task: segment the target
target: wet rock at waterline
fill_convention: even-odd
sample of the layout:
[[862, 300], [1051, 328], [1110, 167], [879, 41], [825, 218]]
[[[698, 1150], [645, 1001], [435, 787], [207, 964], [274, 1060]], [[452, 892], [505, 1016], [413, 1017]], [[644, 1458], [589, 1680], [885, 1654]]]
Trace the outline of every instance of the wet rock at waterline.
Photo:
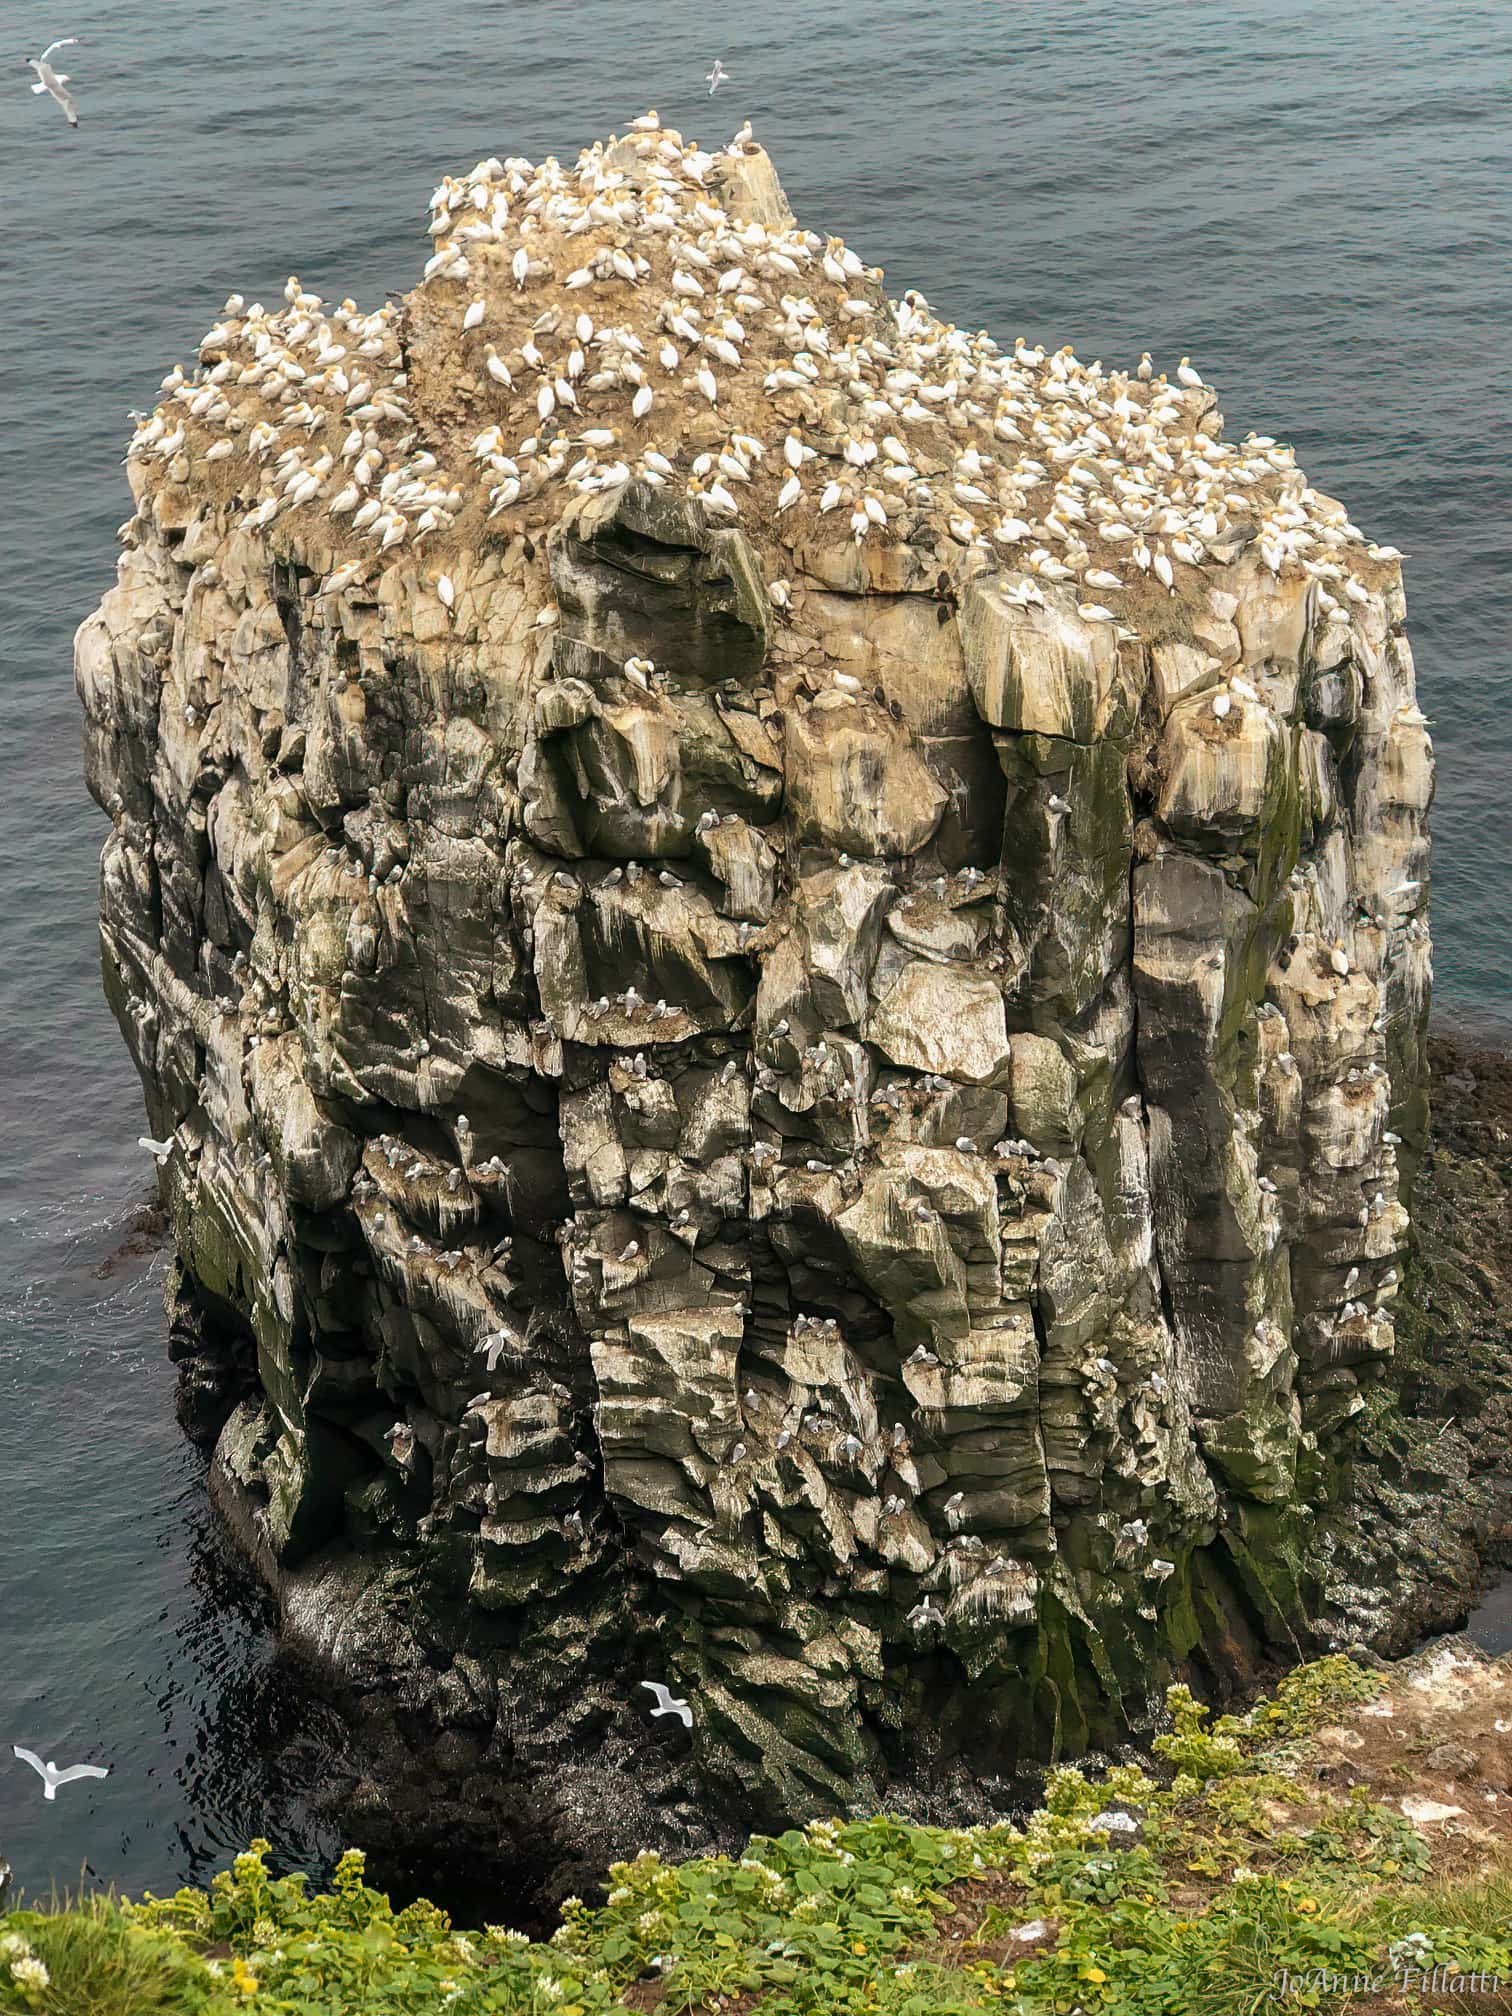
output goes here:
[[[760, 149], [703, 155], [648, 121], [572, 166], [491, 160], [436, 190], [427, 278], [395, 309], [326, 304], [293, 281], [274, 310], [237, 298], [133, 441], [119, 580], [77, 638], [90, 786], [111, 815], [100, 902], [107, 991], [143, 1079], [179, 1252], [174, 1340], [222, 1506], [282, 1597], [291, 1642], [361, 1702], [378, 1759], [353, 1808], [401, 1829], [553, 1836], [587, 1853], [707, 1838], [711, 1815], [802, 1816], [1117, 1738], [1189, 1659], [1222, 1671], [1309, 1634], [1311, 1523], [1347, 1489], [1351, 1423], [1386, 1360], [1426, 1105], [1428, 732], [1416, 704], [1399, 569], [1267, 439], [1226, 442], [1212, 391], [965, 336], [838, 243], [800, 230]], [[647, 1721], [643, 1677], [692, 1702], [692, 1736]]]

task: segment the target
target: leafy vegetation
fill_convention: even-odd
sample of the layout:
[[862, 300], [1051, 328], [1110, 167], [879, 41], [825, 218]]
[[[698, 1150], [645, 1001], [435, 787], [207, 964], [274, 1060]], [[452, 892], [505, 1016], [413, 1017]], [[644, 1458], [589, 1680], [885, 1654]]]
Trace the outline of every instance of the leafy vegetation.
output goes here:
[[[1292, 1978], [1284, 2007], [1347, 2008], [1327, 1977], [1380, 1983], [1360, 1997], [1373, 2010], [1472, 2006], [1444, 1985], [1455, 1975], [1498, 1974], [1512, 1985], [1512, 1869], [1491, 1846], [1469, 1870], [1435, 1877], [1422, 1835], [1365, 1783], [1332, 1791], [1306, 1769], [1319, 1726], [1349, 1716], [1381, 1686], [1380, 1676], [1337, 1657], [1297, 1670], [1248, 1715], [1214, 1717], [1183, 1688], [1173, 1688], [1155, 1770], [1121, 1765], [1094, 1782], [1075, 1768], [1052, 1773], [1042, 1807], [1022, 1826], [936, 1830], [886, 1818], [822, 1823], [750, 1841], [746, 1855], [669, 1865], [649, 1853], [611, 1868], [602, 1904], [569, 1901], [546, 1943], [497, 1925], [463, 1933], [425, 1902], [397, 1911], [364, 1881], [361, 1854], [347, 1854], [327, 1894], [310, 1895], [304, 1877], [272, 1877], [259, 1842], [208, 1888], [128, 1905], [103, 1898], [0, 1918], [0, 2010], [51, 2016], [232, 2016], [587, 2016], [622, 2008], [674, 2016], [721, 2009], [773, 2016], [1074, 2016], [1231, 2016], [1275, 2006], [1283, 1972]], [[1428, 1980], [1398, 2002], [1391, 1983], [1407, 1967]]]

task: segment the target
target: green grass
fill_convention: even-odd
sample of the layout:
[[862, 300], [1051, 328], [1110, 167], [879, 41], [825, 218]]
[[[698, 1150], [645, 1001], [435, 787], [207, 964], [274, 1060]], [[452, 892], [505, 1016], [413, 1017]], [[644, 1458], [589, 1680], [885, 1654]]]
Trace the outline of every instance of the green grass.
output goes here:
[[[462, 1934], [427, 1903], [397, 1911], [364, 1881], [361, 1855], [345, 1856], [329, 1892], [311, 1895], [302, 1877], [272, 1878], [260, 1842], [203, 1890], [124, 1906], [104, 1897], [0, 1918], [0, 1933], [24, 1942], [0, 1958], [0, 2011], [89, 2016], [597, 2016], [660, 1984], [660, 2016], [737, 2006], [769, 2016], [1073, 2016], [1257, 2016], [1262, 2009], [1348, 2009], [1347, 1998], [1306, 1987], [1278, 2001], [1280, 1974], [1388, 1977], [1399, 1964], [1497, 1972], [1512, 1983], [1512, 1867], [1491, 1856], [1453, 1880], [1434, 1878], [1421, 1837], [1367, 1788], [1333, 1793], [1306, 1771], [1310, 1731], [1371, 1695], [1381, 1679], [1341, 1658], [1298, 1670], [1245, 1717], [1213, 1717], [1178, 1687], [1154, 1771], [1123, 1765], [1094, 1783], [1072, 1768], [1051, 1774], [1043, 1807], [1021, 1827], [935, 1830], [885, 1818], [823, 1823], [751, 1841], [745, 1856], [665, 1864], [649, 1853], [611, 1868], [600, 1904], [569, 1901], [553, 1938], [537, 1943], [497, 1925]], [[1113, 1800], [1140, 1808], [1142, 1837], [1130, 1848], [1088, 1823]], [[1016, 1929], [1037, 1918], [1055, 1929], [1037, 1944], [1015, 1941]], [[28, 1958], [46, 1967], [48, 1983], [26, 1981]], [[1410, 2004], [1425, 2015], [1440, 2004], [1415, 1993]], [[1482, 2016], [1512, 2003], [1477, 1997]]]
[[[0, 1919], [0, 1944], [19, 1939], [25, 1951], [0, 1958], [0, 2009], [39, 2012], [39, 2016], [196, 2016], [207, 2008], [215, 1983], [198, 1958], [173, 1934], [145, 1929], [109, 1895], [93, 1895], [76, 1900], [55, 1899], [47, 1910], [17, 1910]], [[38, 1965], [46, 1971], [46, 1983], [28, 1979]]]

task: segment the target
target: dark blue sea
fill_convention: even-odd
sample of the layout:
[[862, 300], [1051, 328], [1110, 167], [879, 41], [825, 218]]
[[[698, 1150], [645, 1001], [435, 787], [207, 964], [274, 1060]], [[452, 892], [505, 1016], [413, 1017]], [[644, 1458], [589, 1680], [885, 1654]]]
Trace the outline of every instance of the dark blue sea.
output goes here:
[[[321, 294], [376, 303], [419, 277], [431, 187], [487, 154], [567, 154], [646, 109], [715, 144], [751, 116], [803, 223], [840, 234], [952, 321], [1129, 364], [1147, 347], [1167, 369], [1186, 351], [1219, 390], [1230, 424], [1292, 439], [1315, 484], [1346, 499], [1362, 528], [1404, 549], [1419, 681], [1440, 756], [1433, 899], [1439, 1003], [1447, 1017], [1512, 1029], [1512, 685], [1509, 681], [1512, 331], [1512, 6], [1400, 0], [775, 0], [725, 17], [687, 0], [398, 0], [362, 7], [323, 0], [52, 0], [14, 12], [0, 113], [0, 1562], [0, 1847], [32, 1893], [91, 1874], [137, 1892], [199, 1877], [259, 1831], [287, 1862], [319, 1862], [335, 1845], [308, 1812], [329, 1753], [274, 1655], [266, 1619], [207, 1518], [200, 1461], [174, 1427], [160, 1303], [163, 1258], [142, 1218], [152, 1193], [138, 1086], [99, 992], [94, 924], [96, 859], [105, 826], [82, 787], [70, 636], [112, 578], [128, 408], [152, 405], [160, 375], [192, 352], [231, 289], [274, 300], [291, 270]], [[21, 58], [66, 33], [81, 128], [29, 92]], [[104, 1759], [114, 1775], [44, 1803], [12, 1740], [65, 1762]], [[701, 79], [718, 55], [734, 80], [711, 102]]]

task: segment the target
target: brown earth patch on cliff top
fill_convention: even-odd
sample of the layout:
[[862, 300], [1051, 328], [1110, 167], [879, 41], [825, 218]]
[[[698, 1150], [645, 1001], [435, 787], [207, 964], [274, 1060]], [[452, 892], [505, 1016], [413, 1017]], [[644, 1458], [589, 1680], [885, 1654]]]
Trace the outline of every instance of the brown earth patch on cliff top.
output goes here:
[[[1059, 1922], [1034, 1911], [1027, 1902], [1023, 1882], [1008, 1870], [992, 1869], [972, 1878], [945, 1886], [943, 1894], [953, 1902], [950, 1914], [937, 1922], [935, 1939], [926, 1947], [908, 1957], [917, 1964], [957, 1967], [984, 1960], [1001, 1967], [1054, 1949], [1059, 1933]], [[1013, 1922], [1041, 1923], [1045, 1928], [1032, 1939], [1022, 1940], [1014, 1936]], [[992, 1912], [1001, 1913], [1008, 1922], [983, 1938]]]
[[[1433, 1875], [1439, 1879], [1463, 1877], [1512, 1857], [1512, 1660], [1479, 1657], [1462, 1641], [1447, 1640], [1396, 1668], [1387, 1687], [1373, 1700], [1318, 1728], [1290, 1772], [1301, 1786], [1316, 1781], [1334, 1799], [1357, 1788], [1412, 1822], [1429, 1850]], [[1301, 1832], [1325, 1816], [1321, 1805], [1277, 1806], [1273, 1818], [1278, 1831]]]

